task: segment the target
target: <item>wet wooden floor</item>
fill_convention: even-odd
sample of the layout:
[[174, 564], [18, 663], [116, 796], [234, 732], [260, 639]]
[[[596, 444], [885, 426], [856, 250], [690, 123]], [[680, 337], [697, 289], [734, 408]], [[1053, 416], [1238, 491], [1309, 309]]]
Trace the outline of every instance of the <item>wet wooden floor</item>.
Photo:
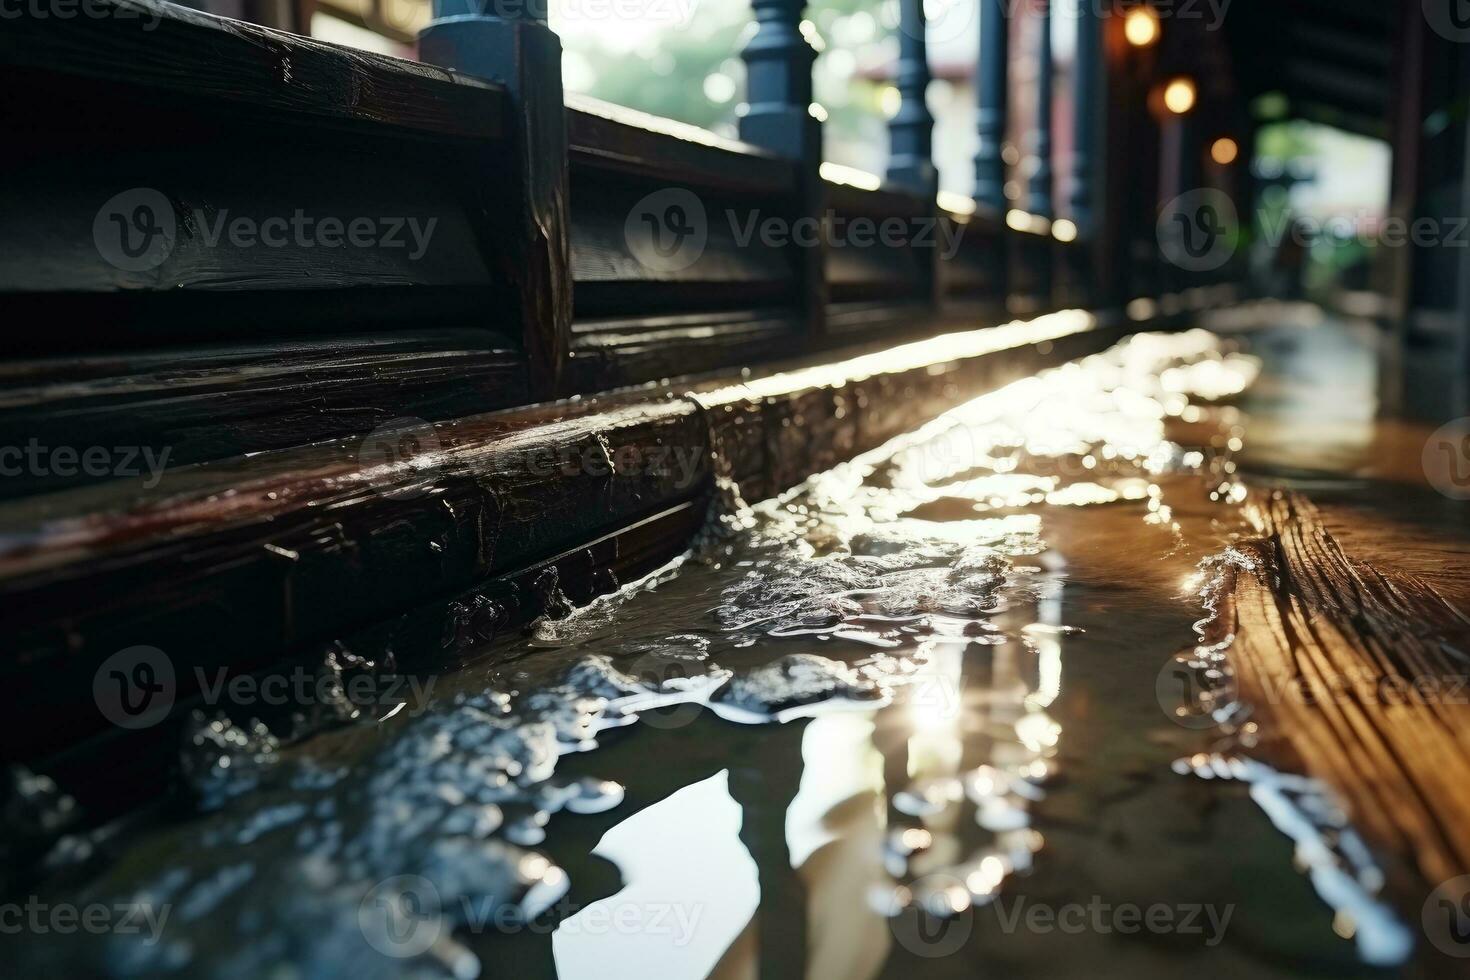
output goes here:
[[[1180, 337], [1187, 359], [1136, 343], [1138, 378], [1105, 359], [1038, 385], [1024, 381], [956, 410], [953, 420], [860, 467], [832, 471], [777, 507], [716, 506], [704, 556], [611, 603], [543, 617], [528, 636], [502, 637], [436, 686], [429, 708], [327, 731], [282, 752], [238, 728], [202, 729], [184, 767], [202, 808], [96, 842], [97, 857], [42, 886], [46, 894], [160, 896], [188, 910], [166, 951], [47, 945], [26, 962], [115, 967], [132, 976], [173, 963], [200, 977], [282, 965], [312, 977], [351, 965], [355, 976], [838, 977], [1337, 977], [1444, 974], [1457, 941], [1456, 893], [1434, 888], [1470, 870], [1470, 717], [1450, 696], [1465, 665], [1465, 506], [1434, 491], [1418, 463], [1428, 431], [1374, 421], [1371, 336], [1348, 324], [1273, 323], [1225, 336], [1262, 358], [1263, 372], [1243, 397], [1227, 384], [1195, 406], [1181, 392], [1244, 377], [1209, 337]], [[509, 919], [429, 918], [382, 890], [406, 878], [436, 882], [438, 898], [489, 902]], [[435, 945], [378, 944], [357, 916], [385, 894], [407, 926], [434, 925]], [[1438, 683], [1436, 698], [1391, 704], [1399, 680]], [[1182, 375], [1161, 386], [1147, 367], [1178, 362]], [[535, 895], [558, 902], [550, 919], [533, 910]]]

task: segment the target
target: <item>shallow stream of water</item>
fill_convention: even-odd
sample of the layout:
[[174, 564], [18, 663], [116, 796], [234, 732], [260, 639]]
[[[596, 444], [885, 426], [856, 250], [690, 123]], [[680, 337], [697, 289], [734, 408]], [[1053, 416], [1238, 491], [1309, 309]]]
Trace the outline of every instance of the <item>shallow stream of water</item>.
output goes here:
[[42, 899], [138, 910], [138, 932], [29, 938], [20, 953], [28, 968], [122, 976], [299, 977], [779, 977], [974, 976], [987, 969], [1023, 976], [1354, 976], [1407, 957], [1401, 927], [1375, 902], [1372, 862], [1352, 844], [1325, 847], [1313, 790], [1249, 766], [1249, 729], [1234, 731], [1226, 752], [1194, 689], [1218, 664], [1177, 670], [1176, 653], [1196, 661], [1202, 560], [1226, 550], [1241, 529], [1243, 416], [1228, 404], [1254, 380], [1259, 364], [1196, 332], [1133, 338], [1109, 352], [982, 396], [907, 437], [752, 509], [723, 485], [697, 548], [670, 568], [491, 650], [477, 665], [436, 680], [427, 700], [284, 747], [270, 733], [203, 718], [183, 761], [199, 810], [186, 818], [60, 842]]

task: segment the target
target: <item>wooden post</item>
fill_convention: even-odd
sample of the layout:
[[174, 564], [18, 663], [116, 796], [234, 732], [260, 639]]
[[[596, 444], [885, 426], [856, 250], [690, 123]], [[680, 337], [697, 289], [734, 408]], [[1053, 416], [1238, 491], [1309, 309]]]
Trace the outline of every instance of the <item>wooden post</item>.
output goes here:
[[535, 397], [544, 398], [559, 396], [569, 350], [572, 313], [568, 203], [568, 156], [560, 40], [547, 24], [544, 3], [506, 4], [503, 12], [493, 15], [480, 12], [492, 8], [481, 0], [434, 0], [434, 19], [419, 37], [421, 60], [498, 82], [508, 89], [515, 111], [515, 157], [508, 169], [514, 189], [503, 237], [514, 251], [504, 271], [515, 280], [520, 303], [517, 310]]
[[1101, 26], [1098, 10], [1092, 0], [1072, 0], [1076, 29], [1072, 82], [1073, 134], [1067, 189], [1068, 216], [1076, 228], [1076, 242], [1063, 245], [1057, 254], [1066, 274], [1063, 305], [1093, 307], [1101, 294], [1097, 270], [1098, 257], [1096, 208], [1098, 180], [1097, 169], [1098, 116], [1102, 99]]
[[1095, 210], [1098, 182], [1096, 174], [1100, 83], [1102, 79], [1101, 62], [1101, 27], [1096, 8], [1090, 0], [1077, 0], [1074, 12], [1077, 26], [1073, 80], [1074, 132], [1069, 202], [1071, 217], [1077, 227], [1079, 240], [1090, 240], [1096, 232]]
[[[1390, 136], [1393, 146], [1389, 216], [1411, 227], [1424, 191], [1424, 139], [1422, 122], [1425, 110], [1429, 37], [1427, 22], [1421, 11], [1406, 4], [1401, 11], [1399, 35], [1395, 43], [1393, 113]], [[1386, 301], [1382, 325], [1389, 336], [1384, 346], [1384, 364], [1380, 372], [1379, 399], [1385, 413], [1403, 414], [1408, 405], [1407, 393], [1410, 383], [1407, 350], [1414, 306], [1415, 247], [1381, 248], [1376, 271]]]
[[[1036, 77], [1035, 82], [1036, 102], [1030, 136], [1032, 151], [1027, 186], [1027, 212], [1049, 220], [1056, 216], [1053, 187], [1054, 171], [1052, 159], [1053, 73], [1051, 0], [1035, 0], [1032, 4]], [[1044, 239], [1032, 234], [1021, 235], [1022, 282], [1029, 284], [1025, 297], [1027, 307], [1034, 312], [1041, 312], [1054, 308], [1054, 267], [1057, 263], [1055, 243], [1048, 233]]]
[[888, 181], [932, 199], [937, 195], [938, 178], [932, 155], [934, 119], [927, 105], [926, 94], [932, 77], [928, 60], [924, 0], [900, 0], [899, 49], [896, 82], [901, 104], [889, 127], [891, 148]]
[[1047, 218], [1054, 218], [1052, 146], [1053, 83], [1050, 0], [1038, 0], [1035, 6], [1036, 28], [1036, 83], [1037, 101], [1032, 140], [1034, 154], [1028, 185], [1028, 211]]
[[1003, 154], [1008, 114], [1009, 31], [1005, 13], [1005, 0], [980, 0], [980, 49], [977, 76], [979, 150], [976, 159], [975, 199], [980, 204], [995, 210], [1002, 218], [1009, 207], [1005, 192], [1005, 165]]
[[[927, 105], [927, 92], [932, 76], [928, 60], [924, 0], [899, 0], [899, 57], [896, 74], [896, 83], [900, 98], [899, 110], [890, 122], [890, 160], [887, 176], [890, 183], [920, 195], [929, 205], [928, 217], [935, 221], [941, 220], [937, 207], [938, 173], [933, 161], [933, 135], [934, 119]], [[928, 299], [936, 308], [943, 304], [946, 291], [943, 265], [935, 241], [928, 249], [915, 250], [928, 281]]]
[[996, 223], [997, 244], [986, 256], [995, 287], [997, 306], [1003, 311], [1009, 306], [1011, 253], [1016, 235], [1004, 223], [1009, 204], [1006, 193], [1006, 167], [1004, 152], [1009, 114], [1009, 78], [1010, 24], [1006, 14], [1006, 0], [979, 0], [979, 56], [976, 68], [978, 151], [976, 156], [974, 197], [979, 210], [991, 212]]
[[793, 220], [816, 221], [819, 241], [815, 246], [795, 244], [800, 253], [797, 288], [809, 332], [814, 336], [823, 335], [827, 304], [825, 224], [825, 195], [820, 174], [822, 158], [822, 131], [820, 122], [812, 115], [813, 91], [812, 70], [817, 54], [799, 31], [806, 0], [751, 0], [758, 28], [741, 55], [747, 66], [747, 104], [743, 107], [739, 130], [741, 139], [794, 160], [799, 168], [798, 195], [792, 215]]

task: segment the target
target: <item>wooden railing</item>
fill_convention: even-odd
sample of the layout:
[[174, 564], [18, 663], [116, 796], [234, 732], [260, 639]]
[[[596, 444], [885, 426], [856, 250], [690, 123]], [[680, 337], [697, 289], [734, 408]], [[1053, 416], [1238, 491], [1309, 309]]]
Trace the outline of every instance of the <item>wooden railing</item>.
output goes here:
[[[66, 465], [6, 472], [0, 483], [0, 598], [12, 639], [0, 663], [7, 753], [30, 765], [95, 737], [113, 747], [86, 764], [114, 775], [94, 784], [99, 803], [142, 792], [138, 766], [171, 751], [165, 731], [113, 732], [92, 705], [90, 678], [107, 657], [136, 643], [165, 648], [184, 666], [260, 671], [281, 658], [311, 661], [327, 646], [454, 656], [541, 613], [546, 575], [580, 603], [686, 548], [719, 475], [733, 475], [753, 498], [772, 494], [941, 412], [957, 396], [1087, 352], [1119, 334], [1080, 316], [890, 348], [897, 342], [1068, 306], [1117, 311], [1129, 298], [1100, 262], [1151, 229], [1152, 208], [1123, 222], [1089, 161], [1111, 167], [1119, 151], [1085, 111], [1075, 123], [1097, 155], [1071, 154], [1060, 184], [1071, 209], [1058, 220], [1043, 158], [1031, 161], [1029, 198], [1005, 194], [1006, 29], [1001, 0], [985, 0], [975, 198], [935, 191], [919, 3], [906, 1], [893, 158], [886, 180], [821, 162], [821, 125], [810, 111], [812, 51], [801, 34], [798, 0], [755, 0], [760, 25], [746, 53], [751, 87], [738, 141], [562, 94], [557, 37], [536, 17], [489, 18], [445, 0], [421, 44], [422, 64], [384, 58], [146, 0], [95, 0], [100, 16], [5, 20], [0, 45], [7, 88], [0, 233], [0, 451], [64, 450]], [[1101, 103], [1103, 66], [1090, 42], [1079, 47], [1078, 106]], [[677, 448], [694, 464], [681, 476], [606, 460]], [[143, 475], [85, 464], [93, 449], [151, 466]], [[792, 359], [805, 369], [746, 384], [746, 366]], [[543, 405], [556, 399], [675, 376], [678, 384]], [[591, 463], [571, 473], [542, 462], [545, 454]]]
[[[958, 324], [977, 326], [1063, 307], [1119, 308], [1159, 279], [1131, 246], [1152, 233], [1153, 209], [1120, 222], [1101, 178], [1127, 154], [1098, 122], [1116, 68], [1104, 63], [1097, 5], [1078, 4], [1072, 152], [1052, 166], [1048, 5], [979, 0], [978, 150], [973, 198], [936, 194], [922, 2], [903, 0], [891, 161], [885, 180], [822, 164], [822, 126], [811, 110], [814, 52], [801, 33], [802, 0], [754, 0], [758, 28], [744, 53], [750, 84], [738, 142], [597, 103], [563, 99], [560, 43], [534, 4], [505, 3], [503, 16], [486, 15], [482, 0], [439, 0], [415, 65], [146, 0], [97, 0], [86, 18], [7, 18], [0, 45], [8, 85], [4, 249], [0, 251], [0, 309], [17, 328], [0, 339], [12, 395], [0, 412], [0, 440], [93, 425], [115, 440], [168, 443], [178, 464], [365, 432], [399, 415], [438, 419], [853, 344], [904, 339]], [[1024, 195], [1006, 196], [1007, 84], [1014, 37], [1029, 37], [1042, 79], [1037, 107], [1022, 138]], [[267, 240], [260, 233], [300, 212], [316, 231]], [[121, 234], [139, 242], [156, 231], [155, 254], [120, 257]], [[357, 248], [344, 232], [354, 220], [386, 240]], [[1041, 21], [1038, 30], [1012, 31], [1013, 14]], [[1171, 292], [1205, 280], [1173, 272]], [[433, 233], [415, 248], [407, 221]], [[8, 480], [5, 495], [31, 492], [25, 481]]]

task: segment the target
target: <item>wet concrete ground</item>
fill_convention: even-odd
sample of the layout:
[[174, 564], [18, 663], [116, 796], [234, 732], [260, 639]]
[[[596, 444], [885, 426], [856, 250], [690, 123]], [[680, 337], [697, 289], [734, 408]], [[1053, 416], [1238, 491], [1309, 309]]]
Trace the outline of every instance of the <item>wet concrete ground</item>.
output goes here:
[[1318, 895], [1295, 846], [1238, 779], [1204, 779], [1176, 764], [1208, 749], [1216, 735], [1183, 714], [1170, 659], [1193, 644], [1201, 613], [1196, 566], [1242, 530], [1238, 507], [1256, 476], [1289, 480], [1346, 508], [1373, 485], [1325, 431], [1374, 432], [1355, 407], [1325, 421], [1297, 410], [1333, 401], [1293, 394], [1320, 381], [1294, 372], [1334, 349], [1363, 381], [1361, 350], [1336, 329], [1244, 337], [1267, 361], [1260, 383], [1242, 399], [1256, 366], [1204, 334], [1135, 340], [1118, 352], [975, 401], [906, 441], [818, 479], [784, 501], [748, 510], [727, 486], [706, 539], [684, 566], [507, 645], [434, 687], [432, 704], [318, 736], [290, 750], [228, 725], [205, 726], [190, 767], [204, 813], [89, 845], [95, 857], [54, 878], [50, 896], [166, 907], [174, 913], [157, 944], [119, 935], [27, 944], [26, 963], [123, 975], [302, 976], [834, 977], [1010, 975], [1028, 977], [1380, 976], [1405, 961], [1413, 936], [1362, 888], [1348, 916]]

